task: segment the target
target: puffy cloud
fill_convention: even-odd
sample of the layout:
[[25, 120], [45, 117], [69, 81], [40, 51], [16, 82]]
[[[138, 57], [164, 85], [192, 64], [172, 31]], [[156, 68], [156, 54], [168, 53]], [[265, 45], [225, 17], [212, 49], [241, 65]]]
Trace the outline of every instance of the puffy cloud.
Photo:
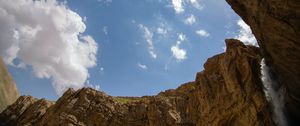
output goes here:
[[200, 0], [188, 0], [192, 6], [199, 10], [202, 10], [204, 7], [205, 6], [198, 1]]
[[205, 7], [204, 6], [203, 4], [198, 1], [200, 0], [172, 0], [171, 3], [173, 8], [177, 14], [181, 14], [184, 13], [186, 5], [187, 6], [191, 6], [199, 10], [201, 10]]
[[[88, 69], [96, 65], [97, 44], [91, 36], [80, 34], [85, 31], [86, 27], [81, 17], [76, 13], [71, 10], [63, 3], [58, 2], [55, 0], [42, 0], [38, 1], [34, 0], [0, 0], [0, 53], [6, 63], [11, 65], [24, 67], [27, 66], [31, 66], [35, 75], [39, 78], [49, 78], [53, 81], [53, 85], [57, 93], [61, 95], [66, 89], [71, 87], [77, 89], [83, 87], [85, 82], [89, 76]], [[18, 64], [13, 64], [17, 58], [21, 62]]]
[[149, 68], [145, 65], [140, 63], [138, 63], [138, 67], [145, 70]]
[[166, 36], [168, 32], [167, 29], [162, 28], [164, 27], [158, 27], [156, 31], [157, 31], [157, 33], [161, 35]]
[[197, 29], [196, 34], [203, 37], [207, 37], [211, 35], [205, 30], [201, 29], [199, 30], [198, 31]]
[[238, 26], [240, 27], [239, 32], [237, 36], [234, 38], [238, 39], [243, 42], [247, 45], [251, 45], [258, 46], [257, 41], [253, 34], [252, 33], [251, 28], [241, 19], [239, 19], [237, 23]]
[[171, 47], [171, 51], [174, 58], [176, 58], [177, 61], [181, 61], [187, 59], [187, 55], [186, 57], [187, 53], [186, 50], [185, 50], [181, 48], [180, 47], [181, 43], [186, 40], [186, 36], [182, 33], [181, 32], [178, 36], [178, 40], [177, 40], [176, 44]]
[[195, 17], [192, 13], [187, 19], [185, 19], [184, 23], [188, 25], [193, 25], [196, 21]]
[[162, 37], [167, 38], [169, 33], [171, 33], [172, 29], [166, 22], [164, 19], [160, 19], [158, 20], [162, 23], [158, 23], [160, 24], [156, 27], [156, 33]]
[[172, 0], [172, 4], [175, 11], [175, 12], [179, 14], [179, 13], [183, 13], [184, 12], [183, 1], [184, 0]]
[[149, 29], [149, 28], [141, 24], [139, 24], [139, 28], [144, 32], [144, 38], [145, 38], [148, 45], [148, 51], [151, 57], [155, 59], [157, 58], [157, 54], [155, 53], [155, 49], [153, 43], [153, 34]]
[[171, 51], [174, 57], [179, 61], [185, 60], [187, 58], [186, 54], [186, 50], [180, 48], [178, 44], [175, 45], [174, 44], [171, 48]]

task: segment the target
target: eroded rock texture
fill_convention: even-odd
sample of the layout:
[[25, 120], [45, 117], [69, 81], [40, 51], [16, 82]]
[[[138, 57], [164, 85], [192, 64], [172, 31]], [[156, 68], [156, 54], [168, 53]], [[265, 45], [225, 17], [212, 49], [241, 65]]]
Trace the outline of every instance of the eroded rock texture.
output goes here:
[[1, 57], [0, 58], [0, 112], [5, 109], [8, 105], [12, 104], [19, 96], [19, 93], [17, 89], [16, 85], [10, 74], [9, 74], [7, 69]]
[[55, 126], [59, 125], [80, 126], [196, 126], [218, 126], [222, 125], [239, 126], [268, 126], [272, 124], [267, 103], [264, 96], [260, 79], [260, 64], [261, 57], [257, 47], [246, 46], [237, 40], [230, 39], [226, 40], [227, 48], [226, 52], [208, 59], [204, 66], [205, 70], [197, 74], [195, 81], [184, 84], [176, 89], [172, 89], [162, 92], [155, 96], [133, 97], [111, 97], [102, 92], [87, 88], [76, 91], [70, 89], [54, 104], [44, 100], [37, 100], [28, 96], [23, 96], [18, 99], [16, 103], [7, 108], [0, 116], [0, 125], [20, 125]]
[[300, 65], [300, 1], [298, 0], [226, 0], [231, 6], [243, 19], [251, 28], [254, 34], [257, 39], [265, 58], [268, 65], [272, 67], [274, 72], [276, 76], [273, 78], [278, 80], [280, 84], [287, 88], [287, 92], [285, 96], [286, 107], [290, 118], [292, 122], [297, 123], [294, 125], [300, 125]]

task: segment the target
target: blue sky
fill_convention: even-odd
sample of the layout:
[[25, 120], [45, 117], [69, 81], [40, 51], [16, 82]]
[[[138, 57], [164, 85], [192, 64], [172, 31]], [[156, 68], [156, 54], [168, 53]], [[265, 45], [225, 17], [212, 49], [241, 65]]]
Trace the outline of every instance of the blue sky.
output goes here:
[[[105, 92], [110, 95], [117, 96], [133, 96], [154, 95], [169, 88], [175, 88], [184, 83], [194, 80], [196, 73], [203, 70], [203, 65], [208, 58], [220, 53], [224, 52], [224, 38], [240, 38], [246, 41], [251, 37], [248, 33], [247, 28], [243, 23], [237, 23], [241, 20], [224, 0], [136, 0], [68, 0], [55, 3], [79, 15], [86, 27], [85, 31], [76, 36], [90, 36], [93, 38], [86, 41], [94, 40], [97, 48], [84, 48], [94, 50], [95, 52], [88, 52], [96, 59], [90, 58], [90, 65], [84, 65], [88, 73], [83, 84], [79, 85], [89, 86]], [[11, 73], [22, 95], [31, 95], [38, 98], [46, 98], [52, 100], [58, 99], [57, 91], [59, 87], [53, 83], [60, 83], [57, 78], [57, 74], [49, 74], [39, 68], [36, 62], [31, 62], [21, 56], [17, 56], [11, 63], [7, 58], [6, 62]], [[75, 72], [68, 72], [68, 76], [81, 77]], [[22, 62], [27, 65], [24, 67], [18, 67]], [[52, 48], [61, 48], [59, 43]], [[68, 64], [57, 68], [59, 68], [68, 67]], [[29, 57], [38, 57], [36, 56], [29, 55]], [[59, 73], [56, 70], [52, 73]], [[78, 27], [83, 25], [73, 25]], [[1, 57], [6, 57], [3, 53]], [[78, 62], [82, 62], [80, 58]], [[96, 61], [94, 65], [92, 61]], [[74, 53], [71, 56], [78, 54]]]

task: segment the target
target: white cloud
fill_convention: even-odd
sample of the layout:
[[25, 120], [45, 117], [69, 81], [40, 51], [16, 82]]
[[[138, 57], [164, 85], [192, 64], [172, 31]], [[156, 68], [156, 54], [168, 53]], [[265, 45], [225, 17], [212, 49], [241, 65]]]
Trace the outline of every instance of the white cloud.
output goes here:
[[186, 36], [182, 33], [181, 32], [178, 36], [178, 39], [181, 41], [185, 41], [186, 40]]
[[157, 31], [157, 33], [161, 35], [166, 36], [168, 32], [167, 29], [162, 28], [164, 27], [158, 27], [156, 31]]
[[195, 8], [199, 10], [201, 10], [205, 7], [204, 6], [203, 4], [198, 1], [200, 0], [172, 0], [171, 2], [172, 6], [176, 13], [177, 14], [181, 14], [185, 12], [185, 8], [186, 6], [188, 7], [190, 6]]
[[239, 34], [234, 38], [238, 39], [247, 45], [251, 45], [258, 46], [257, 41], [253, 34], [252, 33], [251, 28], [241, 19], [239, 19], [237, 23], [240, 28], [239, 30]]
[[60, 3], [55, 0], [43, 0], [39, 1], [27, 0], [0, 0], [0, 53], [6, 63], [14, 66], [14, 60], [19, 59], [20, 63], [15, 66], [22, 66], [26, 65], [31, 66], [35, 75], [39, 78], [49, 78], [53, 81], [53, 85], [57, 93], [61, 95], [66, 89], [71, 87], [77, 89], [83, 87], [85, 82], [89, 76], [88, 69], [96, 65], [97, 44], [91, 36], [80, 34], [85, 31], [86, 27], [82, 19], [79, 15], [68, 8], [65, 3]]
[[199, 10], [202, 10], [204, 7], [205, 6], [198, 1], [200, 0], [189, 0], [187, 1], [191, 3], [190, 4], [194, 7]]
[[196, 21], [195, 16], [192, 14], [183, 22], [188, 25], [193, 25]]
[[185, 49], [180, 48], [181, 43], [186, 40], [186, 36], [182, 33], [181, 32], [178, 36], [178, 40], [177, 40], [176, 44], [171, 47], [171, 51], [174, 58], [175, 57], [177, 61], [181, 61], [187, 59], [187, 53]]
[[202, 29], [198, 30], [197, 29], [196, 34], [203, 37], [209, 37], [210, 35], [208, 32]]
[[172, 29], [167, 23], [164, 19], [162, 19], [158, 18], [159, 22], [162, 22], [160, 23], [159, 24], [156, 28], [156, 33], [161, 36], [165, 38], [169, 36], [168, 35], [172, 30]]
[[89, 87], [94, 89], [100, 91], [100, 85], [97, 84], [93, 85], [95, 84], [90, 84], [89, 80], [87, 80], [85, 86], [85, 87]]
[[106, 35], [108, 35], [108, 28], [109, 27], [105, 26], [102, 28], [103, 33]]
[[100, 91], [100, 85], [95, 85], [95, 89], [99, 91]]
[[171, 51], [174, 57], [179, 61], [185, 60], [187, 58], [186, 55], [186, 50], [180, 48], [178, 44], [175, 45], [174, 44], [171, 48]]
[[183, 13], [184, 11], [183, 0], [172, 0], [172, 5], [175, 11], [175, 12], [179, 14], [179, 13]]
[[145, 70], [149, 68], [145, 65], [140, 63], [138, 63], [138, 67]]
[[141, 24], [139, 24], [139, 28], [144, 32], [144, 38], [145, 38], [148, 45], [148, 51], [151, 57], [155, 59], [157, 58], [157, 54], [155, 53], [155, 49], [153, 43], [153, 39], [152, 41], [153, 37], [153, 33], [149, 30], [149, 28]]
[[83, 22], [87, 23], [85, 22], [87, 22], [87, 17], [85, 15], [83, 18]]

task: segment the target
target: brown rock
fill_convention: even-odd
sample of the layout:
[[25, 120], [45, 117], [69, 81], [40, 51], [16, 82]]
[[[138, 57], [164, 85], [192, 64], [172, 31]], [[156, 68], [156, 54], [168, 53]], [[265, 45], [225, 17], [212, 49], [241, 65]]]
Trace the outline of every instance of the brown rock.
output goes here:
[[44, 99], [38, 100], [30, 96], [20, 96], [15, 103], [10, 106], [0, 114], [1, 123], [0, 124], [2, 126], [18, 125], [20, 126], [29, 125], [33, 125], [38, 121], [40, 120], [42, 116], [46, 113], [46, 111], [53, 103], [50, 102]]
[[18, 91], [15, 83], [10, 74], [9, 74], [7, 69], [1, 57], [0, 58], [0, 112], [1, 112], [9, 105], [16, 101], [16, 100], [19, 96], [19, 92]]
[[77, 91], [70, 89], [53, 105], [43, 100], [37, 100], [31, 97], [24, 96], [19, 98], [16, 103], [7, 108], [4, 112], [0, 114], [0, 125], [8, 125], [6, 124], [20, 125], [55, 126], [59, 125], [98, 126], [196, 126], [212, 126], [226, 125], [239, 126], [259, 126], [263, 125], [267, 126], [272, 125], [267, 103], [264, 96], [260, 79], [260, 62], [261, 58], [257, 47], [246, 46], [237, 40], [230, 39], [226, 40], [227, 48], [226, 52], [208, 59], [204, 66], [205, 70], [197, 74], [195, 81], [184, 84], [178, 88], [169, 90], [162, 92], [155, 96], [133, 97], [111, 97], [102, 92], [97, 91], [87, 87]]
[[274, 79], [277, 79], [279, 83], [278, 88], [282, 85], [287, 88], [287, 93], [285, 96], [286, 107], [289, 113], [290, 118], [296, 125], [300, 125], [300, 66], [299, 68], [300, 62], [300, 0], [226, 0], [231, 6], [242, 18], [251, 28], [260, 46], [265, 58], [268, 65], [271, 66], [275, 74]]

